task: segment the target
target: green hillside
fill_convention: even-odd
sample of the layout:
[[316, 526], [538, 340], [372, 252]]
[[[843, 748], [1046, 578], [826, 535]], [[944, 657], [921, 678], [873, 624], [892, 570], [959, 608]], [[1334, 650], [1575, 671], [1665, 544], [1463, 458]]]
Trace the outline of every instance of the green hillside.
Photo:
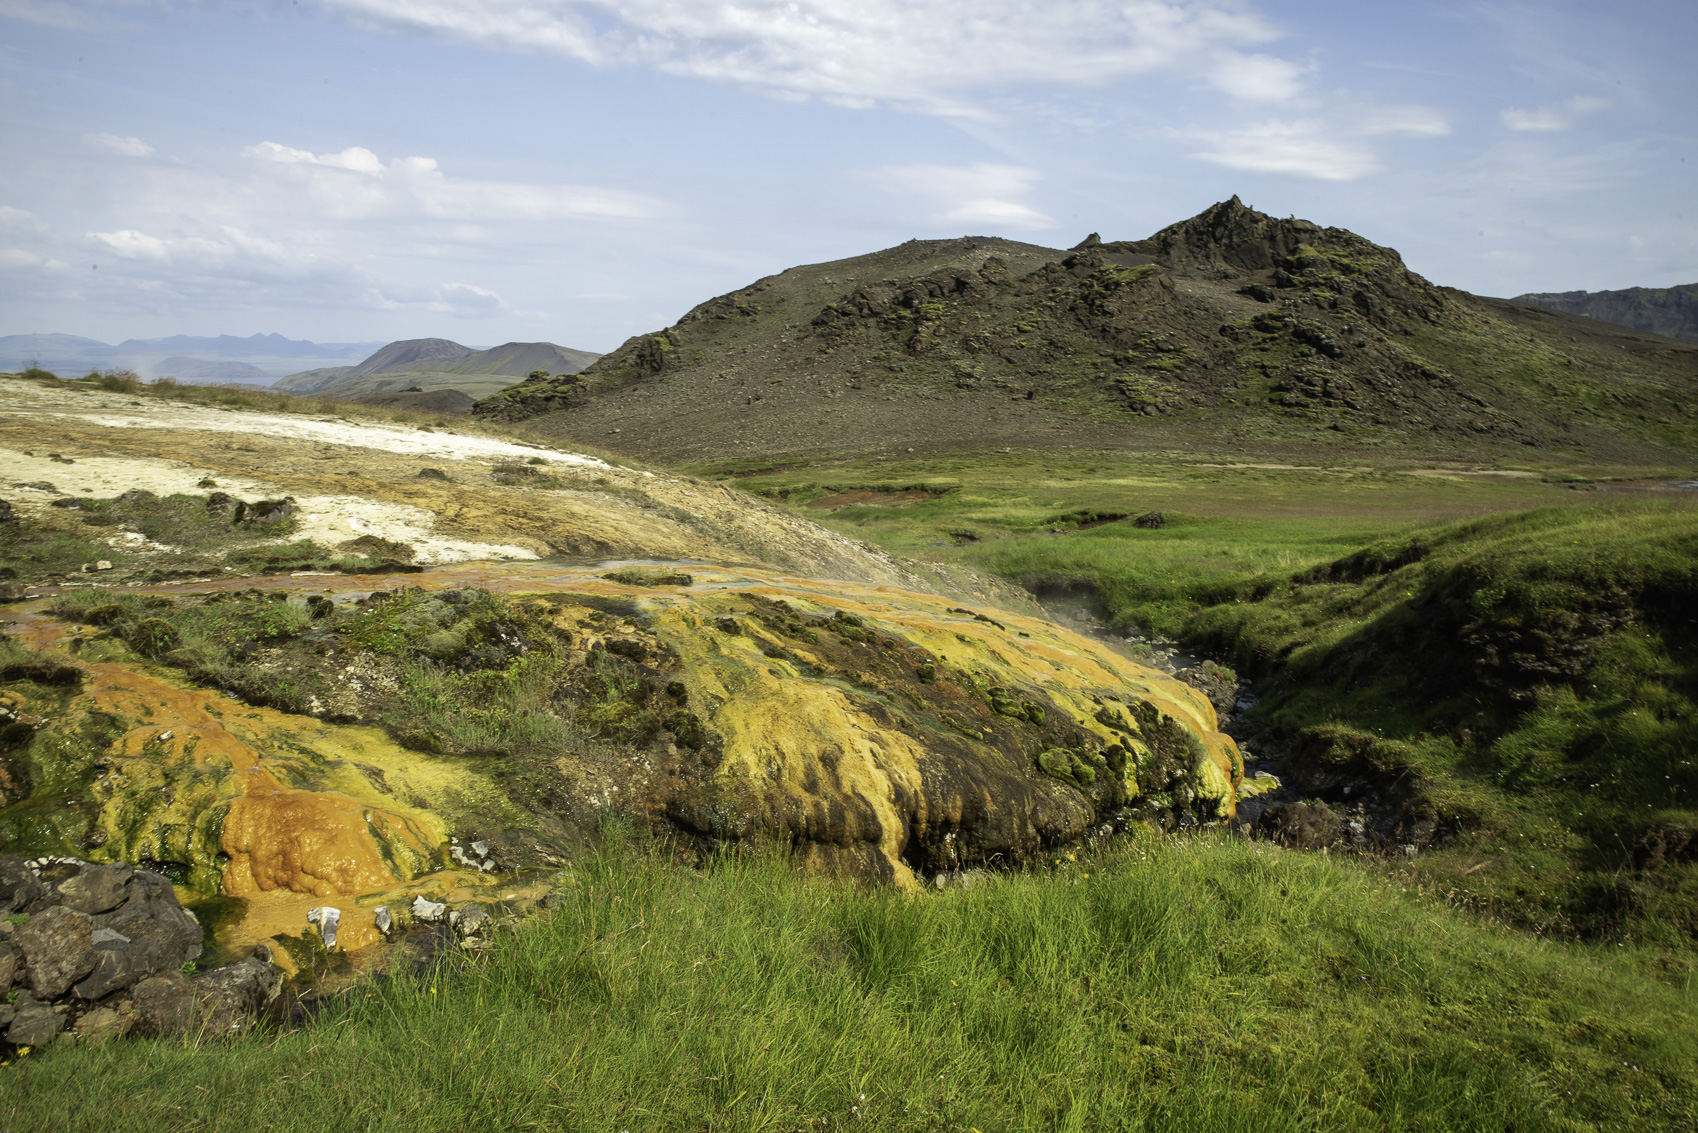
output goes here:
[[607, 442], [651, 458], [699, 460], [1010, 444], [1093, 444], [1229, 451], [1242, 448], [1409, 449], [1470, 455], [1535, 451], [1589, 454], [1619, 460], [1656, 460], [1698, 449], [1698, 346], [1435, 286], [1406, 269], [1397, 253], [1343, 230], [1262, 215], [1233, 199], [1142, 241], [1103, 243], [1094, 236], [1069, 252], [982, 238], [913, 242], [874, 255], [789, 270], [702, 304], [666, 331], [634, 338], [578, 375], [529, 380], [479, 404], [476, 414], [503, 420], [527, 419], [564, 439]]

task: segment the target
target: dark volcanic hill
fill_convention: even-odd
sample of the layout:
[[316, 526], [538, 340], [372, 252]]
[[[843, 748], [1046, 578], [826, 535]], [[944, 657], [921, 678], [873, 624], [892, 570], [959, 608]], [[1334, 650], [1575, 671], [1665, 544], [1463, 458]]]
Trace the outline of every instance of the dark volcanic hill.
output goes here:
[[1581, 291], [1557, 293], [1531, 293], [1518, 296], [1514, 300], [1698, 343], [1698, 283], [1666, 288], [1632, 288], [1592, 293]]
[[985, 237], [915, 242], [867, 256], [788, 270], [697, 306], [666, 331], [634, 338], [578, 375], [524, 381], [476, 405], [477, 415], [509, 420], [533, 418], [544, 431], [664, 460], [716, 460], [885, 449], [1081, 444], [1217, 449], [1324, 444], [1413, 447], [1426, 452], [1578, 452], [1617, 460], [1685, 459], [1698, 449], [1698, 348], [1672, 339], [1433, 285], [1405, 267], [1397, 253], [1347, 231], [1257, 213], [1234, 198], [1141, 241], [1103, 243], [1094, 235], [1069, 252]]

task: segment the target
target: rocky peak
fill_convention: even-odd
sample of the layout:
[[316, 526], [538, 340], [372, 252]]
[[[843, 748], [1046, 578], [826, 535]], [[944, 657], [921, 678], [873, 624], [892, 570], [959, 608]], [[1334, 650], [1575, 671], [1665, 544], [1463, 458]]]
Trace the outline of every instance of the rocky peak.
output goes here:
[[1269, 271], [1329, 230], [1306, 220], [1274, 218], [1247, 206], [1236, 196], [1216, 204], [1194, 217], [1163, 229], [1139, 244], [1141, 249], [1173, 265], [1220, 266], [1251, 272]]

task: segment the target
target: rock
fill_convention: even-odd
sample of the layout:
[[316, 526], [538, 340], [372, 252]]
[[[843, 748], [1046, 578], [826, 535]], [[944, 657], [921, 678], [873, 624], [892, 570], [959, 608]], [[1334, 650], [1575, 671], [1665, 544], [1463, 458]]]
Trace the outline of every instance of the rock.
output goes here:
[[111, 911], [95, 915], [93, 919], [94, 928], [109, 928], [136, 942], [151, 942], [159, 946], [158, 968], [163, 970], [176, 968], [187, 962], [198, 959], [202, 953], [203, 933], [201, 926], [181, 905], [168, 880], [147, 870], [136, 870], [126, 882], [126, 900]]
[[0, 941], [0, 1000], [4, 997], [14, 983], [17, 982], [22, 969], [22, 955], [16, 946], [8, 941]]
[[18, 1046], [40, 1047], [45, 1046], [54, 1040], [65, 1026], [65, 1017], [54, 1010], [51, 1004], [20, 996], [13, 1019], [5, 1034], [6, 1040]]
[[16, 912], [25, 908], [45, 894], [45, 889], [23, 860], [15, 855], [0, 855], [0, 915]]
[[112, 993], [130, 987], [161, 970], [161, 947], [154, 941], [132, 941], [108, 930], [96, 930], [96, 938], [102, 933], [109, 933], [117, 939], [95, 940], [96, 962], [90, 973], [74, 986], [73, 991], [78, 998], [97, 1001]]
[[430, 902], [421, 895], [414, 898], [411, 907], [411, 914], [415, 920], [428, 923], [438, 923], [444, 920], [447, 914], [447, 907], [445, 903]]
[[196, 977], [193, 982], [195, 1027], [200, 1034], [212, 1036], [241, 1032], [251, 1026], [279, 993], [282, 983], [281, 974], [270, 964], [256, 958], [249, 958], [211, 970]]
[[128, 864], [89, 866], [76, 876], [60, 883], [57, 888], [58, 897], [62, 904], [76, 911], [90, 915], [107, 912], [121, 905], [128, 897], [126, 884], [135, 871]]
[[386, 936], [392, 933], [394, 928], [394, 917], [389, 907], [385, 905], [377, 908], [374, 914], [374, 926]]
[[239, 515], [236, 521], [245, 526], [253, 526], [271, 523], [292, 516], [295, 512], [295, 502], [292, 498], [281, 500], [262, 500], [246, 506], [245, 512]]
[[132, 997], [136, 1019], [135, 1029], [143, 1034], [167, 1037], [185, 1034], [193, 1024], [195, 995], [193, 980], [180, 972], [170, 971], [144, 979], [136, 985]]
[[1318, 849], [1331, 844], [1338, 838], [1344, 824], [1339, 815], [1326, 805], [1317, 803], [1296, 802], [1275, 805], [1268, 808], [1258, 820], [1257, 829], [1265, 837], [1296, 849]]
[[1133, 521], [1133, 527], [1144, 529], [1159, 529], [1164, 527], [1166, 522], [1164, 512], [1154, 511], [1137, 516]]
[[109, 1007], [99, 1007], [85, 1013], [79, 1019], [74, 1028], [74, 1034], [81, 1041], [97, 1045], [126, 1034], [133, 1024], [133, 1017], [124, 1015]]
[[219, 491], [211, 494], [207, 499], [206, 508], [209, 513], [218, 517], [228, 517], [241, 505], [241, 501], [225, 492]]
[[443, 481], [447, 481], [449, 478], [446, 473], [438, 469], [432, 468], [421, 468], [417, 474], [417, 478], [421, 479]]
[[113, 569], [113, 564], [108, 560], [99, 560], [95, 562], [85, 563], [80, 568], [82, 573], [93, 573], [103, 571], [107, 571]]
[[22, 600], [27, 596], [27, 588], [18, 582], [10, 580], [0, 580], [0, 602], [10, 602]]
[[456, 909], [451, 916], [451, 922], [458, 933], [463, 937], [479, 936], [487, 929], [490, 919], [487, 911], [479, 904], [468, 902]]
[[10, 523], [16, 521], [16, 517], [13, 507], [10, 502], [0, 498], [0, 523]]
[[336, 945], [337, 929], [341, 914], [336, 907], [322, 906], [310, 910], [307, 914], [308, 922], [317, 926], [321, 938], [327, 951], [333, 951]]
[[35, 915], [14, 933], [14, 941], [24, 955], [26, 976], [36, 995], [46, 999], [58, 998], [94, 968], [97, 958], [92, 943], [93, 924], [87, 915], [63, 906], [55, 906]]

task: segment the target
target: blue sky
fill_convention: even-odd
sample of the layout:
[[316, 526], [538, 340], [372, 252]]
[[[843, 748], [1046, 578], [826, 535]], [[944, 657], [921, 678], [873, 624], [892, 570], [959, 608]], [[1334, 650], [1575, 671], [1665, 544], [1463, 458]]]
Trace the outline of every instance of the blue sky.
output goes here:
[[440, 335], [475, 344], [541, 339], [598, 351], [671, 322], [695, 303], [791, 265], [869, 252], [907, 239], [990, 234], [1066, 248], [1094, 230], [1107, 239], [1137, 239], [1235, 193], [1256, 208], [1348, 228], [1401, 250], [1411, 267], [1439, 283], [1495, 294], [1698, 282], [1698, 3], [1238, 3], [1231, 0], [718, 0], [0, 0], [0, 333], [63, 332], [102, 338], [269, 332], [327, 342]]

